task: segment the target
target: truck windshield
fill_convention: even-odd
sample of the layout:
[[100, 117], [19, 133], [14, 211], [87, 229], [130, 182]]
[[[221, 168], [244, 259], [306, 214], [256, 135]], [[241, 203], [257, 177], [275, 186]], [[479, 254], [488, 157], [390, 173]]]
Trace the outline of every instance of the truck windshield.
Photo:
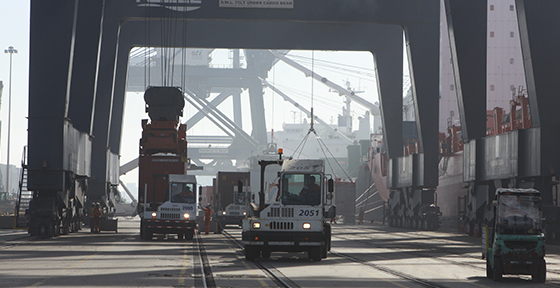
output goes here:
[[321, 174], [284, 174], [282, 177], [282, 203], [285, 205], [321, 205], [321, 187], [322, 179]]
[[172, 202], [183, 203], [195, 203], [194, 185], [193, 183], [171, 183], [171, 198]]
[[499, 199], [496, 214], [497, 228], [500, 233], [505, 234], [541, 234], [541, 227], [542, 207], [541, 198], [537, 196], [521, 195], [501, 195]]

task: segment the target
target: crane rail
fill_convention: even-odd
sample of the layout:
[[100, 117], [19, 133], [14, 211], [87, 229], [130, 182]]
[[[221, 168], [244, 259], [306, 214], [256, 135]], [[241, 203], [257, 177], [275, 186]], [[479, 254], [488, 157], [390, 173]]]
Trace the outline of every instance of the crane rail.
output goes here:
[[[253, 262], [257, 267], [265, 272], [269, 277], [272, 280], [280, 287], [290, 288], [293, 287], [299, 287], [279, 271], [273, 268], [266, 267], [265, 265], [257, 260], [253, 261]], [[230, 241], [235, 244], [239, 248], [244, 250], [243, 245], [234, 237], [226, 231], [223, 231], [223, 235]], [[288, 282], [292, 282], [292, 285], [288, 284]]]

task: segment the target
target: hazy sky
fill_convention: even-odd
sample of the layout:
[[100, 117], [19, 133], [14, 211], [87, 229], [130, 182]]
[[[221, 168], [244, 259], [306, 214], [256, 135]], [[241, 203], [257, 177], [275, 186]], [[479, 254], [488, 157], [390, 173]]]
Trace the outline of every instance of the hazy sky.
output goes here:
[[[20, 166], [23, 148], [27, 143], [28, 90], [29, 46], [29, 1], [0, 0], [0, 47], [2, 51], [13, 45], [19, 52], [13, 56], [12, 87], [12, 102], [10, 164]], [[314, 51], [315, 71], [341, 86], [348, 80], [356, 90], [365, 90], [361, 96], [373, 102], [377, 101], [376, 84], [373, 80], [373, 56], [366, 52], [348, 52]], [[140, 119], [148, 117], [144, 112], [143, 94], [138, 93], [127, 93], [121, 156], [121, 165], [137, 157], [137, 147], [141, 132]], [[281, 62], [269, 72], [269, 81], [308, 109], [311, 107], [311, 80], [298, 71]], [[300, 118], [296, 108], [284, 101], [269, 89], [265, 89], [265, 115], [268, 129], [282, 130], [282, 123], [300, 122]], [[328, 88], [315, 81], [313, 88], [315, 113], [328, 123], [336, 123], [336, 116], [342, 112], [343, 100], [338, 94], [330, 92]], [[4, 87], [0, 110], [1, 129], [0, 154], [0, 163], [6, 163], [8, 126], [9, 66], [9, 55], [3, 53], [0, 57], [0, 81], [4, 82]], [[190, 131], [188, 135], [215, 134], [222, 133], [207, 121], [203, 121]], [[289, 53], [293, 59], [311, 69], [312, 51], [293, 51]], [[243, 93], [242, 98], [244, 112], [243, 127], [247, 132], [251, 132], [247, 93]], [[215, 54], [213, 64], [228, 64], [227, 51]], [[124, 183], [136, 182], [136, 173], [130, 173], [123, 178]], [[197, 112], [193, 107], [186, 106], [184, 122], [191, 115]], [[354, 116], [362, 115], [366, 109], [353, 104]], [[223, 110], [226, 115], [232, 115], [227, 103], [223, 103]], [[346, 65], [337, 65], [333, 63], [343, 63]], [[370, 70], [360, 69], [361, 66]]]
[[10, 159], [10, 164], [16, 164], [19, 168], [22, 158], [23, 146], [27, 144], [27, 135], [28, 97], [29, 21], [29, 9], [30, 1], [15, 0], [0, 0], [0, 47], [1, 51], [0, 60], [0, 81], [3, 81], [4, 87], [1, 102], [0, 112], [1, 130], [0, 153], [0, 163], [7, 163], [8, 110], [9, 88], [9, 54], [5, 54], [4, 50], [11, 46], [18, 50], [18, 54], [13, 54], [12, 85], [12, 98]]

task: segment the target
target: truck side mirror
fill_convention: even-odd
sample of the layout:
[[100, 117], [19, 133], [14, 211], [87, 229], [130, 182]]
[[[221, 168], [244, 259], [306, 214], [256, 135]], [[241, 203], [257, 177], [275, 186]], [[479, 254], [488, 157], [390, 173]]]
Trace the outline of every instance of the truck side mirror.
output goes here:
[[334, 192], [334, 181], [332, 178], [328, 180], [327, 184], [328, 192], [332, 192], [330, 193]]

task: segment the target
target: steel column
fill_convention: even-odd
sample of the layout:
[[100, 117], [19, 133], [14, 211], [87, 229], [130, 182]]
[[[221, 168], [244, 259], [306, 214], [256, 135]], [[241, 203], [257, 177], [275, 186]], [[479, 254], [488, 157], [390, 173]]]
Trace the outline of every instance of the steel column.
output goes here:
[[486, 136], [486, 118], [487, 46], [487, 0], [468, 1], [464, 0], [445, 0], [446, 15], [447, 19], [452, 59], [454, 71], [459, 113], [461, 121], [461, 128], [464, 142]]

